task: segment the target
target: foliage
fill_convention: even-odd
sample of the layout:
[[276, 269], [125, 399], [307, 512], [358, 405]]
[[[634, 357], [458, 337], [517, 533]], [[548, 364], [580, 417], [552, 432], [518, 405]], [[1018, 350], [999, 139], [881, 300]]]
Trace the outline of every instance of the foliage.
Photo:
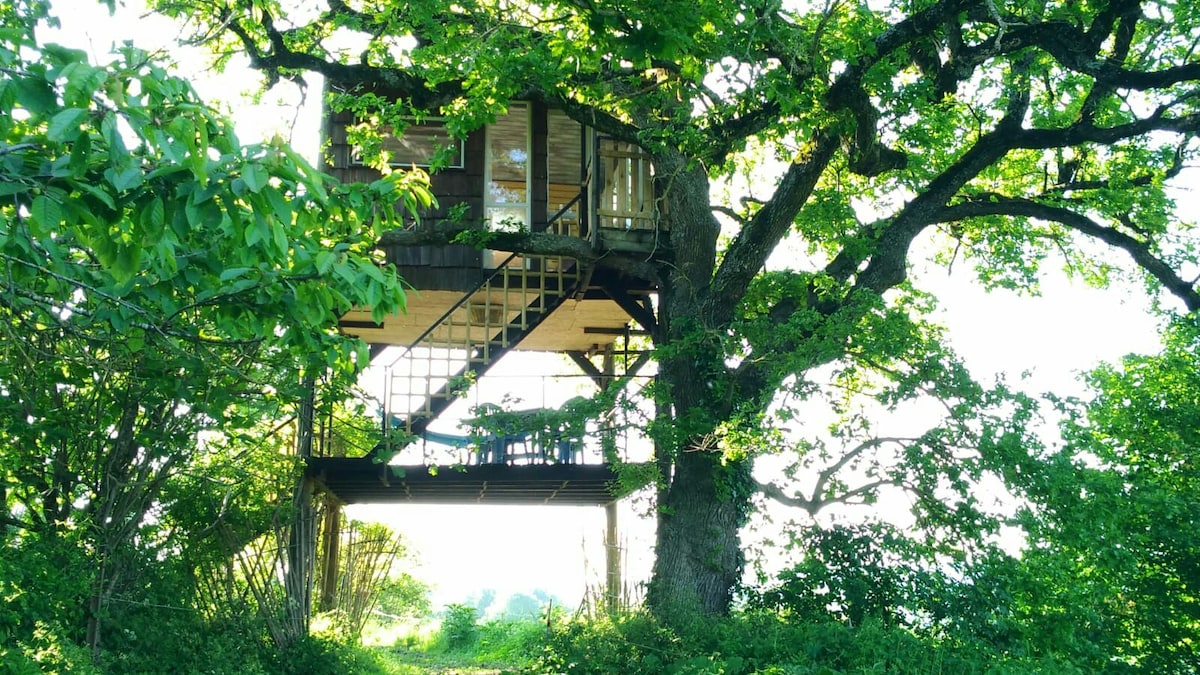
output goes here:
[[928, 555], [904, 535], [885, 525], [872, 524], [859, 526], [835, 525], [829, 528], [811, 527], [800, 533], [798, 542], [805, 554], [800, 564], [783, 572], [777, 584], [752, 596], [751, 604], [799, 621], [841, 621], [850, 626], [860, 626], [870, 619], [884, 626], [911, 626], [925, 620], [930, 603], [923, 595], [935, 592], [941, 581], [940, 575], [922, 568], [929, 564]]
[[[214, 635], [198, 617], [213, 611], [212, 593], [192, 607], [180, 605], [197, 597], [196, 579], [263, 533], [291, 500], [295, 464], [279, 457], [297, 441], [286, 422], [312, 385], [337, 393], [350, 385], [366, 359], [362, 343], [337, 333], [336, 316], [353, 306], [370, 306], [379, 317], [403, 308], [404, 294], [394, 272], [381, 268], [371, 248], [388, 224], [430, 202], [420, 174], [394, 173], [368, 185], [335, 185], [280, 141], [243, 146], [229, 121], [202, 103], [187, 82], [133, 46], [120, 49], [112, 62], [95, 66], [83, 51], [37, 41], [35, 32], [53, 21], [39, 0], [0, 5], [0, 366], [0, 489], [5, 596], [29, 613], [3, 615], [5, 637], [39, 650], [40, 633], [87, 645], [93, 659], [139, 670], [123, 660], [152, 655], [140, 641], [170, 623], [186, 636]], [[185, 640], [168, 646], [182, 661], [194, 644]], [[187, 619], [166, 621], [151, 606], [184, 613]], [[199, 541], [220, 543], [200, 552]]]
[[388, 653], [394, 658], [405, 662], [452, 661], [456, 666], [499, 667], [506, 671], [525, 668], [532, 664], [536, 654], [540, 652], [549, 632], [547, 619], [513, 618], [507, 617], [480, 622], [476, 608], [467, 605], [455, 604], [446, 608], [438, 631], [422, 643], [414, 639], [397, 643]]
[[447, 607], [443, 616], [439, 632], [439, 640], [449, 651], [460, 651], [473, 647], [479, 638], [478, 611], [475, 607], [459, 604], [452, 604]]
[[273, 671], [287, 675], [341, 675], [347, 673], [361, 673], [365, 674], [385, 672], [379, 658], [369, 651], [343, 641], [316, 636], [312, 636], [300, 641], [278, 655]]
[[1194, 672], [1200, 665], [1200, 647], [1194, 639], [1200, 627], [1200, 552], [1190, 536], [1200, 512], [1200, 472], [1196, 461], [1200, 412], [1200, 329], [1193, 317], [1176, 320], [1165, 333], [1161, 354], [1128, 357], [1119, 365], [1102, 366], [1085, 378], [1095, 394], [1089, 400], [1061, 400], [1063, 443], [1059, 453], [1056, 480], [1043, 485], [1035, 509], [1029, 514], [1030, 548], [1022, 560], [1024, 574], [1036, 584], [1016, 599], [1015, 605], [1044, 613], [1033, 629], [1053, 636], [1054, 614], [1066, 614], [1064, 623], [1075, 627], [1067, 646], [1087, 646], [1100, 655], [1145, 672]]
[[432, 610], [429, 594], [431, 589], [427, 584], [404, 572], [387, 577], [380, 585], [379, 592], [378, 611], [388, 617], [413, 618], [428, 617]]
[[674, 621], [671, 629], [644, 615], [629, 615], [612, 621], [572, 622], [555, 628], [533, 671], [578, 674], [624, 672], [763, 674], [850, 673], [1080, 673], [1073, 665], [1052, 659], [1028, 659], [972, 645], [960, 646], [913, 634], [901, 628], [889, 628], [871, 619], [858, 626], [801, 619], [782, 620], [771, 612], [744, 612], [721, 619], [693, 617], [689, 621]]

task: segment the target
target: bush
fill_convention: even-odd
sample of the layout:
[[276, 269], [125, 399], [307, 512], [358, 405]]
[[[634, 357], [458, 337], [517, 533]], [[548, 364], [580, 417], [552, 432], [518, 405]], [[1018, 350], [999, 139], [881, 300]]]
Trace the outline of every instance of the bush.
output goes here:
[[476, 660], [485, 663], [501, 663], [513, 667], [521, 667], [533, 664], [534, 655], [539, 653], [547, 639], [549, 630], [544, 622], [537, 620], [517, 620], [503, 619], [488, 622], [481, 627], [475, 653]]
[[870, 619], [857, 627], [834, 621], [786, 621], [770, 612], [748, 612], [722, 619], [708, 618], [678, 621], [679, 628], [667, 628], [647, 615], [637, 614], [610, 620], [568, 622], [552, 631], [531, 671], [556, 672], [582, 675], [621, 672], [701, 673], [794, 675], [856, 673], [1081, 673], [1069, 664], [1046, 659], [1020, 660], [982, 648], [948, 644]]
[[439, 633], [439, 642], [448, 651], [466, 651], [474, 647], [479, 637], [478, 611], [475, 607], [459, 604], [453, 604], [448, 606], [442, 621]]
[[273, 672], [278, 672], [284, 675], [342, 675], [346, 673], [364, 674], [384, 672], [377, 657], [372, 653], [353, 644], [322, 636], [311, 636], [298, 642], [278, 655], [278, 662]]

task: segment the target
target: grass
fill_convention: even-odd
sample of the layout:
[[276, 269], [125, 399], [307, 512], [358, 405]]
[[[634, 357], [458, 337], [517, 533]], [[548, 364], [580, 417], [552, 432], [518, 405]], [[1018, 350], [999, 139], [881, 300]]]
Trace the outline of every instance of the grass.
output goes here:
[[479, 664], [471, 654], [437, 653], [402, 647], [376, 647], [372, 648], [379, 660], [384, 673], [391, 675], [415, 675], [427, 673], [436, 673], [462, 675], [493, 675], [506, 672], [507, 666], [495, 664]]
[[477, 675], [519, 672], [533, 665], [531, 655], [538, 653], [548, 636], [544, 622], [532, 620], [495, 620], [479, 623], [473, 615], [460, 612], [448, 616], [435, 628], [429, 624], [383, 625], [368, 625], [362, 640], [363, 648], [373, 654], [381, 668], [380, 672], [401, 675], [420, 673], [452, 673], [458, 675]]

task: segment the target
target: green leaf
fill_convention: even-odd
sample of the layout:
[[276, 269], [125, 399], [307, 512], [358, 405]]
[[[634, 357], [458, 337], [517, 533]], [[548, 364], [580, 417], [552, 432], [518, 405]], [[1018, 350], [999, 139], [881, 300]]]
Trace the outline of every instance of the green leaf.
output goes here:
[[31, 185], [24, 182], [7, 180], [7, 176], [0, 180], [0, 196], [7, 196], [27, 192], [32, 189]]
[[16, 96], [18, 105], [36, 115], [43, 115], [55, 109], [57, 102], [57, 98], [50, 84], [42, 79], [28, 76], [16, 78], [15, 82]]
[[106, 144], [110, 165], [114, 167], [125, 166], [129, 163], [129, 154], [119, 127], [119, 119], [116, 113], [109, 111], [101, 121], [101, 134]]
[[70, 142], [80, 135], [82, 124], [89, 114], [88, 110], [80, 108], [68, 108], [59, 112], [52, 117], [47, 129], [47, 138], [53, 142]]
[[72, 171], [75, 175], [79, 175], [85, 172], [94, 158], [92, 154], [92, 139], [89, 133], [78, 134], [71, 146], [71, 150], [69, 166]]
[[79, 183], [78, 189], [94, 197], [104, 204], [107, 208], [116, 211], [116, 203], [111, 194], [101, 186], [93, 185], [85, 183]]
[[107, 169], [104, 174], [106, 179], [117, 191], [122, 192], [130, 190], [141, 185], [144, 179], [144, 174], [139, 166], [132, 164], [128, 164], [119, 169], [115, 168]]
[[140, 245], [117, 245], [116, 254], [112, 260], [110, 270], [117, 282], [124, 282], [130, 280], [136, 273], [140, 266], [143, 250]]
[[272, 230], [273, 242], [280, 255], [287, 256], [289, 240], [285, 227], [277, 223], [272, 226]]
[[279, 190], [274, 188], [267, 188], [264, 192], [278, 222], [283, 226], [290, 227], [292, 223], [292, 208]]
[[269, 181], [269, 176], [265, 168], [256, 163], [248, 163], [243, 166], [242, 177], [248, 189], [252, 192], [257, 193], [267, 186]]
[[33, 222], [48, 230], [55, 230], [63, 225], [63, 213], [60, 203], [44, 195], [40, 195], [34, 199], [30, 209], [30, 215]]
[[219, 276], [219, 280], [222, 282], [226, 282], [243, 276], [250, 272], [252, 268], [246, 267], [238, 267], [224, 270]]

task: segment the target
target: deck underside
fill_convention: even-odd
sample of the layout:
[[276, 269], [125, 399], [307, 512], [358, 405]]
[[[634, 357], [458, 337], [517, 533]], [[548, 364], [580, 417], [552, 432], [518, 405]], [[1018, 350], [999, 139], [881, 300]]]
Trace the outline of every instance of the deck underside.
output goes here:
[[610, 465], [576, 464], [485, 465], [442, 467], [381, 465], [365, 458], [311, 458], [307, 472], [321, 487], [344, 503], [407, 503], [507, 505], [519, 504], [586, 505], [604, 505], [625, 495], [618, 487], [616, 474]]
[[[611, 300], [568, 300], [563, 306], [546, 318], [545, 322], [523, 339], [517, 349], [533, 351], [587, 351], [612, 342], [630, 322], [629, 315]], [[344, 331], [375, 344], [408, 345], [421, 336], [426, 329], [462, 298], [462, 293], [449, 291], [422, 291], [413, 293], [409, 300], [408, 313], [385, 317], [382, 325], [375, 325], [371, 320], [369, 312], [358, 310], [347, 312], [342, 319]]]

